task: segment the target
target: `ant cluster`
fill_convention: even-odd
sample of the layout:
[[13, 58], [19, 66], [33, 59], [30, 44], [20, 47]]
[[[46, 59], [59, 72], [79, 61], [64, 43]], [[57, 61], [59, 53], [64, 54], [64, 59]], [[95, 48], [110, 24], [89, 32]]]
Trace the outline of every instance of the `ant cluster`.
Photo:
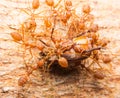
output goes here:
[[[75, 9], [73, 9], [72, 2], [69, 0], [63, 0], [65, 1], [59, 0], [56, 4], [54, 0], [45, 0], [45, 3], [48, 9], [44, 11], [37, 14], [33, 13], [40, 8], [40, 1], [38, 0], [33, 0], [32, 3], [32, 9], [31, 7], [32, 13], [29, 19], [27, 19], [27, 22], [22, 23], [20, 27], [17, 31], [11, 33], [11, 35], [14, 41], [20, 44], [24, 47], [25, 52], [23, 57], [26, 67], [26, 74], [18, 80], [18, 85], [23, 86], [28, 80], [31, 73], [35, 70], [39, 68], [43, 68], [44, 71], [46, 71], [55, 66], [58, 65], [64, 69], [76, 67], [74, 66], [80, 66], [85, 69], [90, 70], [93, 63], [91, 63], [91, 65], [87, 67], [83, 64], [81, 63], [86, 61], [86, 59], [91, 58], [95, 61], [98, 61], [100, 53], [101, 53], [100, 50], [106, 46], [109, 41], [105, 39], [100, 39], [98, 32], [97, 32], [99, 29], [98, 25], [94, 23], [94, 15], [91, 14], [91, 7], [87, 4], [82, 7], [81, 15], [77, 15]], [[38, 17], [39, 18], [41, 19], [40, 23], [42, 25], [38, 25], [36, 21]], [[100, 74], [96, 73], [94, 77], [103, 78]], [[110, 62], [110, 59], [105, 60], [105, 57], [103, 61], [103, 62], [107, 63]], [[27, 55], [28, 55], [32, 56], [27, 61], [26, 59]], [[44, 12], [44, 17], [41, 18], [40, 14]], [[28, 50], [29, 52], [26, 51]]]

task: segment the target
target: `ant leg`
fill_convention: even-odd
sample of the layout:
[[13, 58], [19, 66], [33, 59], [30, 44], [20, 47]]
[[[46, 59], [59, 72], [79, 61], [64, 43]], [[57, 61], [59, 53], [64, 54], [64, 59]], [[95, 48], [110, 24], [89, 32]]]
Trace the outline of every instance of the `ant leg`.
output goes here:
[[30, 48], [29, 47], [29, 52], [31, 56], [29, 60], [31, 60], [33, 57], [32, 49]]
[[23, 53], [23, 60], [26, 68], [28, 69], [28, 65], [25, 59], [26, 55], [26, 50], [27, 50], [25, 46]]
[[60, 0], [57, 2], [58, 3], [54, 5], [54, 8], [58, 7], [58, 6], [62, 0]]
[[92, 63], [86, 68], [90, 68], [94, 63], [94, 61], [90, 62]]
[[93, 58], [93, 61], [102, 69], [103, 69], [97, 60]]
[[52, 65], [55, 60], [53, 60], [48, 64], [47, 69], [49, 69], [51, 65]]

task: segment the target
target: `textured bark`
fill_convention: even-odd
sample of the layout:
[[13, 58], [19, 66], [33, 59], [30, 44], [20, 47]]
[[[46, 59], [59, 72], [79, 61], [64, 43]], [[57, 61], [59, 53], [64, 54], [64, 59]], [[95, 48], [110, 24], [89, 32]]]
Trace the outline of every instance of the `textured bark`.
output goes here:
[[[22, 51], [23, 51], [20, 47], [20, 45], [13, 42], [11, 37], [10, 36], [10, 32], [14, 31], [13, 29], [19, 27], [19, 22], [20, 24], [24, 20], [23, 16], [28, 16], [19, 9], [16, 8], [23, 8], [28, 6], [27, 0], [24, 0], [24, 2], [20, 0], [1, 0], [0, 5], [0, 98], [54, 98], [106, 98], [119, 98], [120, 96], [120, 44], [120, 10], [120, 0], [71, 0], [75, 2], [73, 2], [73, 6], [77, 5], [77, 10], [78, 14], [81, 8], [82, 4], [89, 3], [91, 3], [90, 4], [92, 8], [92, 12], [95, 16], [95, 21], [100, 27], [100, 31], [99, 29], [100, 36], [108, 37], [107, 38], [111, 41], [107, 48], [105, 52], [109, 53], [111, 54], [113, 59], [111, 63], [112, 67], [111, 69], [110, 64], [101, 64], [101, 66], [106, 68], [109, 72], [104, 75], [106, 75], [105, 79], [101, 80], [97, 80], [92, 77], [91, 75], [87, 76], [85, 71], [78, 70], [76, 69], [70, 70], [59, 75], [52, 72], [50, 73], [45, 73], [40, 69], [39, 71], [39, 69], [33, 72], [33, 73], [30, 77], [30, 79], [27, 84], [23, 87], [19, 87], [17, 82], [21, 75], [22, 76], [25, 72], [25, 70], [23, 61], [22, 56], [23, 56]], [[45, 3], [41, 0], [41, 6]]]

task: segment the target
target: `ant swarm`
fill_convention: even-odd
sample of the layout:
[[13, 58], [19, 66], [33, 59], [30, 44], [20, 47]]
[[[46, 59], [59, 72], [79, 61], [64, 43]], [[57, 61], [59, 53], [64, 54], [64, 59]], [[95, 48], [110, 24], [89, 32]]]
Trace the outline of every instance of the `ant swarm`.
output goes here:
[[[100, 75], [102, 74], [100, 73], [95, 73], [102, 68], [104, 69], [100, 64], [100, 62], [107, 63], [111, 62], [110, 61], [109, 57], [105, 58], [104, 53], [102, 53], [102, 50], [105, 49], [109, 41], [103, 40], [105, 38], [100, 38], [99, 33], [98, 34], [99, 27], [94, 21], [95, 16], [91, 14], [92, 9], [89, 4], [82, 5], [81, 12], [79, 15], [76, 13], [76, 9], [73, 5], [71, 0], [59, 0], [56, 2], [53, 0], [45, 0], [45, 2], [40, 2], [39, 0], [33, 0], [31, 3], [31, 7], [28, 13], [26, 9], [23, 11], [30, 16], [28, 17], [30, 18], [26, 19], [22, 24], [21, 22], [19, 29], [13, 32], [11, 32], [11, 36], [14, 42], [21, 44], [21, 48], [23, 48], [24, 49], [23, 58], [26, 71], [26, 74], [19, 78], [18, 83], [18, 85], [23, 86], [28, 80], [33, 71], [38, 69], [39, 68], [43, 69], [44, 72], [48, 71], [53, 67], [59, 66], [59, 68], [67, 69], [71, 69], [77, 67], [81, 67], [93, 74], [93, 76], [99, 79], [103, 79], [104, 77]], [[45, 7], [44, 10], [41, 8], [43, 3], [44, 3]], [[98, 64], [98, 67], [93, 67], [94, 63]], [[100, 59], [100, 58], [100, 57], [104, 59]]]

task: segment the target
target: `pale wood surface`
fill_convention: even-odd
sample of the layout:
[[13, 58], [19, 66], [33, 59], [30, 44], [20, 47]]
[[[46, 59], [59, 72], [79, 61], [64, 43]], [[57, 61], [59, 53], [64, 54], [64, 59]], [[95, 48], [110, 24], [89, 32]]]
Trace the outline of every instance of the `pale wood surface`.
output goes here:
[[[107, 74], [106, 78], [103, 80], [98, 80], [96, 83], [96, 80], [88, 79], [82, 79], [85, 77], [82, 75], [80, 75], [72, 73], [66, 76], [54, 76], [50, 74], [44, 74], [38, 70], [34, 72], [31, 76], [31, 80], [30, 80], [32, 83], [29, 82], [24, 88], [19, 87], [17, 83], [18, 78], [24, 73], [24, 65], [23, 61], [22, 56], [23, 55], [19, 47], [20, 47], [19, 44], [14, 43], [9, 35], [11, 31], [14, 31], [7, 27], [11, 26], [15, 28], [18, 28], [20, 22], [21, 23], [24, 19], [24, 17], [28, 17], [29, 16], [21, 12], [18, 8], [25, 8], [29, 6], [27, 2], [29, 0], [0, 0], [0, 98], [120, 98], [120, 5], [120, 0], [72, 0], [74, 5], [78, 4], [77, 9], [78, 14], [80, 9], [83, 3], [88, 3], [90, 4], [92, 8], [92, 12], [95, 16], [95, 22], [99, 24], [100, 28], [99, 32], [100, 36], [104, 36], [111, 40], [111, 43], [108, 45], [109, 51], [105, 51], [107, 52], [111, 51], [113, 54], [113, 60], [111, 63], [112, 65], [112, 70], [110, 70], [110, 74]], [[42, 4], [44, 4], [44, 0], [41, 0]], [[118, 56], [114, 57], [116, 54]], [[109, 65], [105, 65], [103, 66], [107, 66]]]

